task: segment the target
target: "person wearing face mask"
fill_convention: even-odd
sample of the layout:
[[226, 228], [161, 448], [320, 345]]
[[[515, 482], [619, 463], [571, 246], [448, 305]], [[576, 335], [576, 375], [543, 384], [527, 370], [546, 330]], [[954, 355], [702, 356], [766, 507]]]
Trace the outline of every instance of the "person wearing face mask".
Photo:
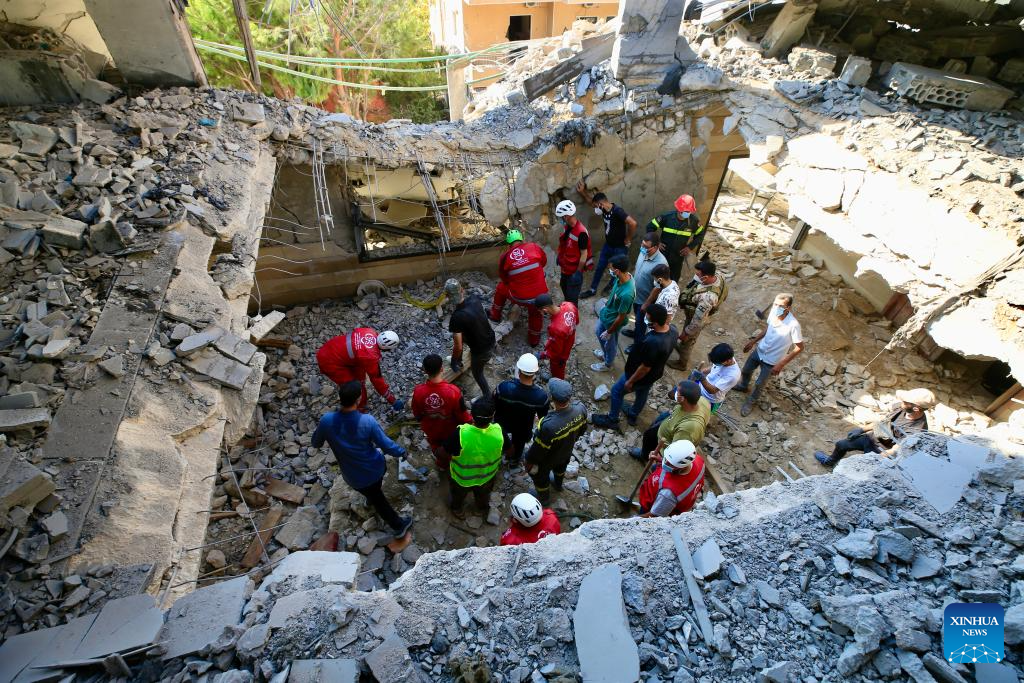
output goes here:
[[678, 197], [674, 203], [675, 211], [668, 212], [650, 221], [646, 231], [660, 231], [662, 244], [667, 258], [673, 280], [680, 282], [684, 263], [687, 265], [687, 277], [696, 258], [695, 254], [699, 251], [704, 238], [705, 231], [696, 213], [695, 199], [691, 196], [685, 194]]
[[709, 363], [691, 373], [690, 378], [700, 386], [701, 394], [711, 403], [711, 413], [716, 413], [724, 401], [728, 391], [738, 384], [741, 376], [740, 369], [735, 360], [733, 347], [726, 343], [720, 343], [713, 347], [708, 354]]
[[749, 415], [754, 405], [769, 377], [778, 375], [787, 364], [793, 360], [804, 348], [801, 326], [791, 311], [793, 303], [793, 294], [781, 293], [775, 297], [772, 309], [767, 316], [767, 324], [764, 330], [753, 336], [744, 346], [744, 352], [749, 354], [741, 370], [741, 381], [735, 389], [744, 392], [750, 391], [750, 380], [755, 370], [760, 370], [753, 389], [741, 408], [741, 415], [745, 417]]
[[[633, 330], [624, 330], [622, 334], [632, 337], [637, 341], [641, 340], [646, 332], [646, 325], [644, 321], [644, 314], [655, 285], [653, 270], [660, 265], [667, 265], [666, 257], [660, 251], [660, 239], [657, 233], [652, 232], [645, 235], [642, 241], [639, 255], [634, 268], [633, 274], [636, 290], [636, 297], [634, 303], [635, 326]], [[628, 354], [633, 346], [624, 350]]]
[[556, 206], [555, 215], [562, 223], [563, 231], [559, 238], [556, 262], [561, 270], [560, 287], [565, 301], [577, 305], [582, 287], [584, 271], [592, 270], [594, 266], [588, 230], [576, 217], [576, 206], [572, 201], [564, 200]]
[[709, 319], [724, 302], [728, 294], [727, 284], [724, 278], [718, 274], [715, 263], [705, 259], [696, 264], [694, 277], [680, 296], [680, 304], [686, 316], [686, 322], [677, 341], [675, 349], [678, 353], [678, 358], [669, 362], [670, 367], [683, 370], [689, 369], [690, 355], [703, 328]]
[[887, 457], [895, 453], [903, 439], [913, 434], [927, 431], [928, 423], [925, 411], [935, 405], [936, 401], [933, 392], [925, 388], [919, 388], [907, 391], [896, 391], [897, 402], [892, 405], [886, 417], [874, 425], [871, 430], [857, 428], [848, 433], [847, 438], [835, 442], [833, 453], [829, 455], [822, 451], [815, 451], [815, 457], [822, 465], [833, 466], [849, 452], [879, 453]]
[[603, 219], [605, 238], [598, 257], [598, 262], [589, 288], [582, 293], [580, 298], [586, 299], [595, 296], [609, 262], [615, 255], [627, 255], [633, 237], [637, 228], [637, 222], [626, 210], [610, 201], [604, 193], [598, 192], [592, 195], [588, 191], [584, 182], [580, 181], [575, 187], [581, 196], [594, 207], [594, 212]]
[[601, 372], [611, 370], [616, 356], [619, 332], [627, 320], [635, 298], [635, 285], [633, 277], [628, 271], [628, 261], [626, 256], [620, 254], [612, 258], [609, 265], [609, 273], [612, 277], [613, 287], [604, 305], [598, 315], [598, 322], [595, 332], [602, 347], [594, 350], [594, 355], [601, 361], [591, 365], [592, 371]]
[[[644, 407], [652, 385], [663, 376], [665, 364], [671, 354], [677, 330], [668, 323], [666, 308], [653, 303], [647, 311], [649, 331], [642, 340], [636, 342], [626, 361], [624, 371], [611, 389], [609, 414], [594, 415], [593, 424], [598, 427], [619, 431], [619, 411], [624, 412], [630, 425], [636, 425], [640, 413]], [[625, 395], [636, 392], [632, 407], [623, 407]]]

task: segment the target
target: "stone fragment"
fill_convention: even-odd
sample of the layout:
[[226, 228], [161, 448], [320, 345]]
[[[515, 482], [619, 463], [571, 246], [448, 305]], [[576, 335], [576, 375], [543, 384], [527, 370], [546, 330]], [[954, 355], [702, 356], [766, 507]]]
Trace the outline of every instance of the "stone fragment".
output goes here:
[[185, 358], [185, 365], [198, 373], [205, 375], [225, 386], [238, 390], [242, 390], [252, 371], [248, 366], [228, 358], [212, 350], [207, 349]]
[[851, 642], [846, 644], [843, 651], [836, 663], [836, 667], [843, 676], [850, 677], [872, 658], [872, 653], [865, 652], [861, 646], [855, 642]]
[[248, 577], [243, 576], [200, 588], [178, 599], [167, 613], [167, 619], [158, 636], [158, 640], [165, 643], [164, 659], [171, 659], [194, 653], [215, 642], [226, 627], [237, 625], [241, 619], [241, 614], [247, 595]]
[[226, 557], [223, 551], [217, 549], [213, 549], [208, 552], [206, 556], [206, 563], [211, 567], [215, 569], [220, 569], [226, 566]]
[[270, 635], [270, 628], [268, 623], [261, 623], [253, 626], [246, 630], [239, 638], [236, 644], [236, 652], [243, 661], [250, 661], [259, 655], [265, 647]]
[[366, 662], [377, 681], [415, 681], [419, 679], [416, 666], [409, 653], [407, 642], [393, 630], [390, 635], [379, 645], [366, 656]]
[[8, 124], [21, 142], [20, 153], [33, 156], [43, 156], [50, 152], [61, 138], [55, 128], [22, 121], [10, 120]]
[[1005, 611], [1004, 624], [1004, 640], [1007, 645], [1019, 645], [1024, 643], [1024, 603], [1018, 603]]
[[638, 680], [640, 675], [639, 651], [631, 635], [622, 595], [622, 573], [617, 565], [609, 563], [596, 568], [582, 581], [573, 617], [575, 643], [582, 676], [585, 681], [597, 683], [613, 683]]
[[215, 326], [210, 326], [201, 332], [189, 336], [182, 340], [180, 344], [176, 347], [175, 352], [179, 357], [190, 355], [212, 344], [225, 334], [222, 328]]
[[876, 537], [878, 548], [876, 560], [881, 563], [888, 562], [890, 557], [895, 558], [905, 563], [910, 563], [914, 558], [914, 550], [913, 543], [903, 535], [896, 532], [886, 530], [878, 533]]
[[114, 222], [110, 220], [102, 220], [89, 227], [89, 240], [95, 250], [102, 253], [112, 253], [120, 251], [124, 249], [128, 246], [127, 242], [117, 228]]
[[337, 658], [337, 659], [295, 660], [291, 662], [287, 683], [358, 683], [360, 678], [358, 662], [353, 659]]
[[788, 604], [785, 609], [788, 614], [797, 622], [804, 625], [810, 625], [813, 615], [811, 611], [801, 603], [795, 601]]
[[790, 661], [782, 661], [760, 671], [758, 675], [758, 679], [759, 683], [789, 683], [789, 677], [796, 672], [796, 665]]
[[118, 354], [99, 363], [99, 367], [111, 377], [119, 379], [125, 375], [124, 359], [122, 354]]
[[306, 577], [315, 577], [326, 584], [352, 585], [359, 570], [359, 556], [350, 552], [301, 551], [290, 554], [275, 567], [267, 581], [283, 581], [293, 576], [301, 580]]
[[895, 638], [897, 647], [914, 652], [922, 653], [930, 650], [931, 646], [931, 640], [927, 633], [914, 629], [903, 628], [895, 630]]
[[258, 103], [253, 103], [235, 100], [230, 103], [230, 114], [233, 120], [243, 123], [254, 124], [265, 121], [265, 111], [263, 105]]
[[837, 551], [852, 559], [860, 559], [864, 560], [873, 559], [878, 551], [878, 544], [876, 538], [876, 534], [873, 530], [865, 529], [858, 529], [838, 541], [834, 544]]
[[845, 62], [838, 80], [852, 87], [856, 87], [865, 85], [871, 76], [872, 70], [870, 59], [850, 54]]
[[109, 168], [90, 165], [84, 165], [79, 168], [77, 173], [72, 180], [73, 185], [81, 187], [104, 187], [113, 181], [113, 176], [112, 172]]
[[779, 591], [764, 580], [759, 579], [754, 581], [753, 585], [759, 596], [769, 605], [776, 608], [781, 608], [780, 594]]
[[285, 314], [280, 311], [272, 311], [253, 324], [248, 331], [250, 340], [254, 343], [260, 341], [271, 332], [275, 326], [285, 319]]
[[321, 524], [321, 516], [316, 506], [305, 506], [297, 509], [282, 527], [278, 529], [274, 537], [276, 541], [290, 550], [303, 550], [308, 548], [314, 534]]
[[0, 433], [10, 433], [48, 426], [51, 420], [50, 411], [46, 408], [0, 410]]
[[706, 540], [693, 554], [694, 567], [697, 573], [704, 579], [715, 575], [719, 572], [724, 559], [720, 549], [715, 539], [712, 537]]
[[244, 364], [248, 364], [257, 351], [257, 347], [251, 343], [229, 332], [224, 332], [215, 342], [215, 348], [225, 355]]
[[66, 355], [71, 349], [75, 342], [71, 339], [55, 339], [51, 338], [44, 346], [42, 350], [42, 357], [48, 359], [59, 359]]
[[915, 683], [936, 683], [934, 679], [929, 672], [925, 669], [921, 660], [916, 654], [903, 650], [897, 650], [897, 657], [902, 669]]
[[40, 523], [49, 536], [51, 540], [58, 540], [67, 534], [69, 530], [68, 520], [65, 514], [61, 511], [57, 511], [43, 519]]
[[101, 658], [113, 653], [134, 650], [154, 642], [164, 623], [164, 612], [157, 605], [154, 597], [147, 594], [139, 594], [107, 601], [90, 629], [74, 651], [74, 659], [90, 659]]
[[1018, 677], [1016, 671], [1011, 667], [1007, 665], [999, 663], [979, 663], [974, 664], [976, 683], [1018, 683]]

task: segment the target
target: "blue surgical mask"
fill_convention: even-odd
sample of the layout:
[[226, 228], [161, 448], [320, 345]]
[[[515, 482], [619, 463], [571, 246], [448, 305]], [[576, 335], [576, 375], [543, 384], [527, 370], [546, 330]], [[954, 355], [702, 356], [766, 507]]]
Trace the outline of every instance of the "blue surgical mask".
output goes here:
[[691, 213], [687, 212], [681, 212], [680, 214], [683, 219], [685, 219], [689, 217]]
[[645, 316], [644, 318], [644, 322], [646, 326], [650, 327], [652, 324], [649, 318], [650, 317]]
[[776, 305], [773, 310], [773, 314], [777, 317], [780, 318], [784, 316], [786, 312], [786, 310], [784, 307]]

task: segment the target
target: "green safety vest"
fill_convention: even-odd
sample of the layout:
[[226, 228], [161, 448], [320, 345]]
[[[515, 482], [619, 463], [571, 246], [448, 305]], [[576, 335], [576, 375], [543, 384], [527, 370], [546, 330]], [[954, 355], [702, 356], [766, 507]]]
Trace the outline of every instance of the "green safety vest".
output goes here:
[[503, 434], [500, 424], [493, 423], [486, 428], [480, 429], [471, 424], [459, 425], [460, 454], [451, 460], [450, 471], [453, 481], [463, 487], [473, 487], [485, 484], [494, 477], [501, 463], [503, 443]]

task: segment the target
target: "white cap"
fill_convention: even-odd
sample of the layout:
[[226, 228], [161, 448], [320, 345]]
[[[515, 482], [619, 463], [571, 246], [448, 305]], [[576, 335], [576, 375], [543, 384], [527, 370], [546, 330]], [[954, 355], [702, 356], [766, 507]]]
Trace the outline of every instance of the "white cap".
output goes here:
[[692, 442], [685, 440], [679, 440], [671, 444], [664, 450], [663, 459], [666, 464], [674, 469], [680, 469], [693, 463], [696, 455], [696, 449]]
[[518, 360], [515, 367], [522, 373], [531, 375], [536, 374], [539, 370], [539, 362], [537, 357], [531, 353], [524, 353]]
[[532, 495], [528, 493], [520, 493], [514, 497], [511, 503], [511, 516], [525, 526], [530, 527], [534, 526], [542, 519], [543, 513], [543, 508], [540, 502]]

